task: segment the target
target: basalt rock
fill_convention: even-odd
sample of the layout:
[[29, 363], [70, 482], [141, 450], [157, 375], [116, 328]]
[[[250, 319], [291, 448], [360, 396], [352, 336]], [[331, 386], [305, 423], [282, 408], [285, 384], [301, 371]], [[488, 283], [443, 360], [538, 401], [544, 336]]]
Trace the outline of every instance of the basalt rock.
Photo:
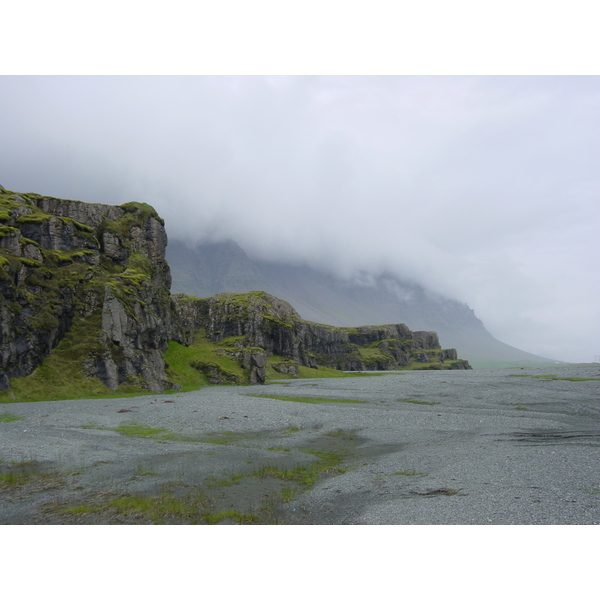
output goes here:
[[279, 356], [288, 360], [273, 363], [272, 368], [282, 373], [297, 373], [297, 365], [315, 368], [322, 366], [348, 371], [393, 370], [411, 366], [433, 369], [469, 369], [468, 361], [458, 360], [454, 349], [442, 350], [436, 332], [411, 331], [403, 324], [341, 328], [304, 321], [288, 303], [263, 292], [252, 292], [245, 294], [220, 294], [203, 300], [179, 294], [173, 296], [175, 307], [177, 331], [171, 336], [183, 343], [190, 343], [196, 330], [204, 329], [208, 338], [215, 343], [230, 338], [238, 338], [236, 344], [251, 347], [260, 347], [269, 355]]
[[0, 190], [0, 355], [0, 389], [8, 389], [11, 378], [26, 376], [42, 363], [76, 323], [86, 342], [84, 355], [77, 357], [84, 372], [99, 379], [110, 389], [115, 390], [122, 383], [134, 384], [143, 389], [160, 392], [171, 386], [166, 377], [162, 355], [167, 346], [171, 315], [170, 272], [164, 256], [167, 240], [162, 220], [149, 205], [130, 203], [119, 207], [43, 197], [36, 194], [17, 194]]

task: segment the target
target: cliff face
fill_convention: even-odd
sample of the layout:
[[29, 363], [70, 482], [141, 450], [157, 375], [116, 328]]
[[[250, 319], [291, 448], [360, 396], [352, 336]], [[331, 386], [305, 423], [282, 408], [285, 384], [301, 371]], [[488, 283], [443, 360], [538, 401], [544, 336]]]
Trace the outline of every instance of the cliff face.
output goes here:
[[264, 349], [267, 355], [281, 356], [300, 365], [314, 368], [322, 366], [348, 371], [387, 370], [399, 369], [417, 362], [422, 368], [441, 369], [470, 369], [467, 361], [459, 360], [455, 349], [441, 350], [436, 332], [412, 332], [404, 325], [365, 326], [354, 328], [340, 328], [304, 321], [288, 303], [263, 292], [252, 292], [245, 294], [219, 294], [209, 299], [197, 299], [182, 295], [173, 295], [179, 328], [177, 336], [179, 343], [189, 343], [195, 331], [202, 328], [213, 342], [219, 342], [227, 338], [238, 338], [239, 347], [258, 347]]
[[[163, 222], [151, 206], [138, 203], [110, 206], [44, 197], [37, 194], [17, 194], [0, 189], [0, 390], [9, 390], [12, 379], [34, 376], [40, 366], [54, 360], [54, 373], [86, 384], [98, 380], [110, 390], [162, 392], [178, 386], [168, 381], [163, 356], [171, 340], [190, 347], [200, 333], [216, 345], [211, 351], [236, 363], [246, 374], [234, 376], [213, 361], [194, 359], [187, 365], [203, 373], [209, 383], [246, 381], [263, 384], [268, 356], [283, 358], [272, 366], [283, 373], [296, 374], [298, 366], [313, 367], [324, 366], [344, 370], [378, 370], [395, 369], [418, 362], [422, 368], [470, 368], [466, 362], [457, 359], [455, 350], [442, 350], [434, 332], [411, 332], [404, 324], [375, 327], [340, 328], [304, 321], [288, 303], [266, 293], [221, 294], [204, 300], [182, 295], [170, 296], [171, 274], [165, 258], [167, 239]], [[43, 372], [40, 376], [42, 387], [55, 385]]]
[[75, 359], [87, 375], [98, 377], [109, 389], [114, 390], [122, 383], [138, 384], [153, 391], [163, 391], [167, 386], [162, 355], [167, 345], [171, 314], [169, 269], [164, 257], [167, 240], [162, 221], [150, 206], [134, 203], [119, 207], [48, 198], [33, 194], [16, 194], [0, 189], [0, 298], [2, 302], [0, 317], [0, 389], [8, 389], [10, 378], [27, 376], [44, 360], [70, 330], [78, 335], [85, 351]]

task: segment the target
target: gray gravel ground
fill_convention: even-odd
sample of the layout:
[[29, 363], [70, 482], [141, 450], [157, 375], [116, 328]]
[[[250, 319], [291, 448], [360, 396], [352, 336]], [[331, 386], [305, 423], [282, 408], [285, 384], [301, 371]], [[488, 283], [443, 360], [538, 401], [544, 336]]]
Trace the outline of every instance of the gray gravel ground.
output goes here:
[[[234, 509], [249, 512], [267, 497], [277, 498], [282, 486], [271, 479], [249, 477], [264, 465], [290, 468], [316, 460], [306, 448], [322, 449], [342, 431], [349, 441], [345, 472], [326, 472], [312, 488], [277, 506], [277, 523], [290, 524], [600, 524], [600, 368], [597, 364], [537, 369], [402, 372], [375, 377], [288, 381], [261, 387], [212, 387], [189, 393], [119, 399], [6, 404], [0, 405], [0, 466], [4, 474], [30, 464], [34, 476], [18, 486], [0, 482], [0, 523], [120, 523], [137, 522], [113, 515], [90, 518], [61, 516], [54, 508], [125, 494], [159, 494], [167, 483], [201, 489], [211, 477], [241, 476], [239, 483], [219, 490]], [[360, 400], [366, 404], [327, 403], [311, 404], [248, 396], [259, 393], [303, 397]], [[121, 425], [131, 423], [169, 430], [145, 439], [113, 431]], [[593, 378], [588, 381], [538, 378], [549, 374], [561, 378]]]

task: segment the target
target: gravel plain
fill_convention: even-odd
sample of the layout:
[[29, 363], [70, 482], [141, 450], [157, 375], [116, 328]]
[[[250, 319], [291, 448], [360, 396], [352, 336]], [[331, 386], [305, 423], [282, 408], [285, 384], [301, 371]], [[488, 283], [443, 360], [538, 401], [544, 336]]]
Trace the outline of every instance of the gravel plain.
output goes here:
[[[111, 509], [88, 511], [64, 510], [75, 506], [100, 506], [112, 499], [133, 496], [150, 498], [166, 494], [202, 493], [213, 513], [225, 515], [214, 522], [233, 523], [237, 518], [225, 516], [227, 510], [256, 515], [254, 522], [286, 524], [480, 524], [582, 524], [600, 524], [600, 366], [592, 364], [540, 368], [457, 371], [406, 371], [371, 377], [300, 380], [287, 380], [263, 386], [235, 387], [208, 387], [194, 392], [115, 399], [2, 404], [0, 408], [0, 524], [118, 524], [186, 521], [169, 516], [149, 521], [146, 514]], [[295, 487], [287, 496], [284, 481], [260, 472], [268, 466], [282, 471], [310, 465], [331, 450], [343, 460], [338, 466], [324, 470], [312, 487]], [[357, 403], [306, 403], [260, 397], [256, 394], [304, 398], [361, 401]], [[24, 476], [10, 481], [10, 473]]]

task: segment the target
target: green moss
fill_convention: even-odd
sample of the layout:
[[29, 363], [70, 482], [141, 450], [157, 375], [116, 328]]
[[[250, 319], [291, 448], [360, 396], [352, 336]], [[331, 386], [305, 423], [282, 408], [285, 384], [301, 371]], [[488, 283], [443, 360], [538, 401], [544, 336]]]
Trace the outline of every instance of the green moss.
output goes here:
[[155, 428], [133, 422], [127, 422], [111, 430], [126, 435], [145, 438], [158, 436], [161, 437], [172, 434], [168, 429], [162, 428]]
[[238, 347], [238, 344], [242, 348], [250, 349], [246, 347], [247, 341], [246, 336], [231, 336], [222, 340], [221, 340], [219, 344], [224, 347]]
[[20, 237], [19, 242], [20, 246], [31, 245], [33, 245], [39, 248], [40, 247], [39, 243], [34, 240], [24, 237]]
[[142, 285], [150, 280], [150, 276], [144, 271], [142, 271], [131, 268], [128, 267], [125, 271], [119, 274], [118, 276], [126, 285], [133, 286], [139, 289], [143, 286]]
[[369, 362], [382, 361], [380, 362], [387, 361], [392, 359], [391, 355], [382, 352], [379, 348], [375, 347], [361, 347], [357, 350], [362, 360]]
[[146, 203], [132, 202], [123, 204], [119, 206], [127, 213], [133, 214], [140, 218], [145, 220], [149, 218], [153, 218], [161, 222], [164, 226], [164, 222], [159, 216], [155, 209], [150, 205]]
[[200, 368], [203, 366], [213, 365], [220, 371], [231, 376], [231, 380], [240, 383], [248, 383], [248, 374], [235, 359], [230, 356], [227, 351], [231, 351], [231, 345], [227, 342], [215, 343], [206, 337], [206, 331], [202, 329], [196, 332], [194, 341], [188, 348], [174, 341], [169, 341], [167, 350], [163, 356], [167, 365], [166, 371], [169, 380], [182, 386], [183, 391], [191, 391], [209, 384], [207, 369]]
[[267, 313], [263, 313], [263, 318], [282, 327], [289, 329], [293, 329], [293, 325], [294, 325], [293, 321], [291, 322], [285, 322]]
[[34, 223], [41, 223], [50, 219], [52, 215], [42, 212], [33, 212], [35, 213], [26, 214], [19, 216], [16, 220], [16, 222], [21, 224]]
[[50, 265], [62, 266], [66, 263], [70, 263], [74, 262], [78, 259], [82, 259], [87, 256], [91, 256], [96, 254], [93, 250], [81, 249], [67, 251], [59, 250], [43, 250], [43, 251], [44, 257], [48, 259]]
[[77, 230], [88, 233], [92, 234], [96, 233], [95, 232], [94, 228], [85, 224], [79, 222], [71, 218], [67, 217], [59, 217], [63, 223], [69, 223], [73, 225]]
[[419, 400], [411, 399], [412, 398], [408, 398], [406, 399], [402, 399], [401, 401], [403, 402], [420, 405], [427, 405], [431, 406], [439, 404], [440, 403], [435, 402]]
[[118, 397], [145, 394], [149, 393], [138, 385], [120, 384], [118, 391], [110, 391], [98, 378], [85, 376], [84, 365], [86, 359], [104, 351], [99, 338], [101, 327], [100, 309], [89, 317], [76, 316], [69, 330], [61, 341], [39, 367], [26, 377], [11, 379], [11, 386], [9, 390], [0, 392], [0, 403], [24, 402], [92, 398]]
[[[0, 226], [0, 237], [11, 236], [13, 236], [21, 232], [18, 228], [7, 226]], [[0, 216], [0, 221], [1, 219], [1, 214]]]
[[9, 195], [5, 194], [0, 194], [0, 221], [7, 221], [10, 219], [12, 211], [21, 205], [13, 200], [14, 194]]
[[31, 483], [42, 484], [44, 489], [55, 487], [59, 487], [62, 483], [62, 477], [58, 472], [46, 470], [41, 462], [33, 460], [26, 460], [28, 461], [12, 462], [4, 465], [0, 465], [0, 491], [11, 489], [19, 488]]
[[13, 421], [23, 420], [24, 417], [22, 417], [8, 413], [0, 413], [0, 423], [12, 422]]
[[569, 377], [561, 377], [554, 375], [542, 375], [520, 374], [511, 374], [510, 377], [527, 377], [539, 379], [549, 380], [566, 381], [570, 381], [574, 382], [579, 381], [596, 381], [600, 380], [600, 378], [591, 378]]
[[251, 397], [276, 399], [283, 401], [304, 403], [311, 404], [337, 403], [350, 404], [365, 404], [365, 402], [356, 400], [340, 399], [313, 397], [303, 397], [262, 394], [247, 394]]
[[29, 267], [35, 268], [42, 267], [43, 263], [37, 260], [20, 257], [16, 257], [19, 262]]
[[217, 524], [223, 521], [233, 521], [238, 524], [250, 524], [259, 522], [258, 515], [245, 513], [233, 509], [213, 511], [212, 503], [209, 497], [201, 492], [180, 496], [172, 494], [163, 494], [151, 496], [128, 494], [98, 504], [86, 503], [60, 509], [63, 514], [81, 515], [90, 514], [118, 515], [122, 517], [129, 517], [145, 523], [160, 524], [173, 523], [204, 524], [208, 525]]

